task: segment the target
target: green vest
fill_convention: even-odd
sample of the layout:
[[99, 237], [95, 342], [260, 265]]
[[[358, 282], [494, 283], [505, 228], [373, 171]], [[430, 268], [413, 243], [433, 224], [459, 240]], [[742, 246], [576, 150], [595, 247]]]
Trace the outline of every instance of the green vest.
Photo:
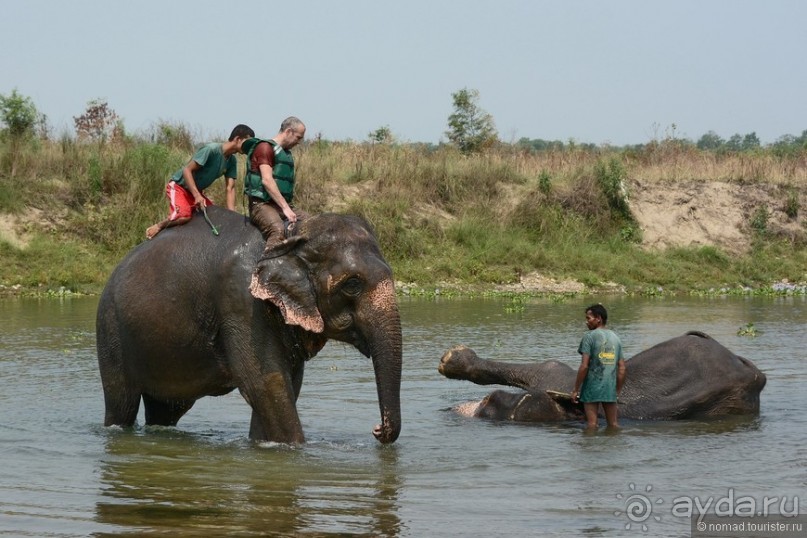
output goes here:
[[244, 191], [246, 195], [271, 202], [271, 198], [263, 186], [260, 171], [251, 169], [251, 159], [255, 149], [260, 142], [267, 142], [272, 145], [275, 154], [272, 173], [281, 194], [287, 203], [291, 204], [293, 197], [295, 174], [292, 154], [284, 149], [273, 140], [267, 140], [254, 138], [243, 141], [242, 150], [246, 150], [247, 160], [247, 167]]

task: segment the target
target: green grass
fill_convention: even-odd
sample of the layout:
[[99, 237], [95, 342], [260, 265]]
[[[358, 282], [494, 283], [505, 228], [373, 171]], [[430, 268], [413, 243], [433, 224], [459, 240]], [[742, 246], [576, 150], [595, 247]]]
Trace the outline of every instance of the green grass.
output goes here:
[[[659, 182], [686, 172], [691, 177], [733, 181], [751, 167], [755, 175], [787, 186], [789, 215], [799, 216], [798, 198], [792, 194], [807, 183], [798, 168], [788, 164], [793, 156], [779, 157], [767, 152], [737, 160], [698, 153], [675, 154], [668, 164], [661, 154], [574, 149], [531, 154], [505, 149], [467, 157], [450, 148], [429, 149], [418, 145], [359, 144], [321, 141], [295, 150], [299, 173], [297, 199], [301, 208], [314, 212], [338, 210], [363, 216], [373, 224], [396, 279], [426, 288], [451, 285], [490, 289], [493, 285], [518, 282], [519, 277], [536, 271], [547, 277], [573, 279], [595, 287], [614, 281], [637, 293], [675, 293], [743, 286], [761, 288], [784, 278], [796, 283], [807, 280], [807, 240], [774, 234], [767, 219], [768, 207], [751, 215], [748, 232], [754, 239], [752, 251], [745, 255], [729, 254], [717, 247], [676, 248], [661, 252], [643, 250], [624, 187], [631, 176]], [[0, 241], [0, 285], [20, 285], [30, 289], [65, 287], [77, 291], [97, 291], [126, 251], [143, 240], [145, 228], [168, 213], [163, 191], [166, 180], [191, 154], [187, 148], [130, 139], [116, 147], [82, 144], [65, 137], [55, 142], [42, 141], [17, 155], [17, 178], [0, 172], [0, 213], [22, 214], [28, 204], [45, 211], [48, 221], [30, 226], [33, 238], [24, 249]], [[224, 202], [223, 182], [218, 182], [207, 192], [217, 201]], [[0, 145], [0, 160], [8, 161], [8, 148]]]

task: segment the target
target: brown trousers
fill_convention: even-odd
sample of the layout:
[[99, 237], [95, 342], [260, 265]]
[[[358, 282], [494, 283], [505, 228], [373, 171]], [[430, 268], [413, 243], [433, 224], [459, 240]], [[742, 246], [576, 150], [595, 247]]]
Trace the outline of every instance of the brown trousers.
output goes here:
[[[249, 216], [250, 220], [260, 231], [266, 241], [266, 245], [265, 250], [268, 250], [282, 242], [285, 238], [285, 232], [286, 220], [280, 207], [273, 201], [267, 202], [255, 197], [249, 197]], [[298, 222], [307, 218], [308, 214], [302, 211], [292, 207], [297, 216]]]

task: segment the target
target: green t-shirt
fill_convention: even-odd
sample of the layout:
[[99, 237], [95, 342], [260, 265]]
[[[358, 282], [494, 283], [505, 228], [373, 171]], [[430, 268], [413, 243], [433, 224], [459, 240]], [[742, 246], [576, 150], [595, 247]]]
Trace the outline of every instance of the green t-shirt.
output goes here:
[[612, 330], [598, 328], [587, 332], [582, 339], [578, 350], [579, 354], [589, 354], [589, 369], [580, 391], [579, 400], [583, 402], [616, 402], [617, 368], [618, 361], [624, 360], [620, 339]]
[[[193, 176], [198, 190], [202, 191], [212, 184], [215, 180], [223, 175], [228, 178], [237, 178], [237, 161], [235, 155], [231, 155], [225, 158], [221, 143], [209, 143], [197, 150], [191, 160], [199, 164], [202, 167], [194, 173]], [[184, 187], [185, 183], [183, 176], [183, 169], [180, 169], [172, 176], [172, 180]]]

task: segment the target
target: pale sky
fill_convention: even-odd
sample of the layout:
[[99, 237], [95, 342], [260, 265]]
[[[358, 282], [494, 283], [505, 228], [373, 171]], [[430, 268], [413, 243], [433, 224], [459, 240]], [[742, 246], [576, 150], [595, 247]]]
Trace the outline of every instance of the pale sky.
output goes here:
[[236, 123], [247, 123], [261, 136], [274, 136], [283, 118], [295, 114], [307, 124], [309, 140], [319, 133], [328, 140], [366, 140], [370, 132], [387, 125], [399, 140], [417, 142], [446, 140], [447, 119], [453, 110], [451, 94], [465, 87], [480, 91], [479, 106], [492, 115], [502, 140], [515, 141], [522, 137], [621, 145], [647, 142], [671, 133], [696, 140], [711, 129], [723, 138], [755, 131], [764, 145], [807, 128], [807, 2], [800, 0], [551, 1], [527, 0], [300, 1], [283, 3], [274, 1], [142, 0], [121, 3], [113, 0], [0, 0], [0, 94], [8, 95], [15, 88], [47, 115], [56, 134], [73, 130], [73, 117], [83, 113], [89, 100], [102, 98], [122, 117], [128, 132], [145, 132], [158, 121], [186, 124], [203, 141], [227, 136]]

